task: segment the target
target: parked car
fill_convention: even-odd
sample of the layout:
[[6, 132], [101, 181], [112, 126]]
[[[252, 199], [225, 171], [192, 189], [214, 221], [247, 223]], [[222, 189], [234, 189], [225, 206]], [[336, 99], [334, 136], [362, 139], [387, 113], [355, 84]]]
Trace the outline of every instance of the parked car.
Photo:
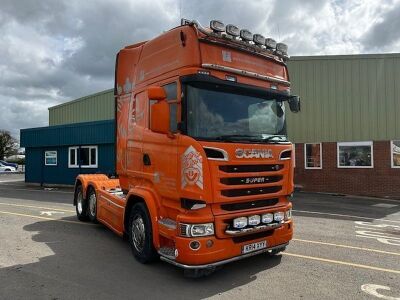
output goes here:
[[0, 162], [0, 172], [14, 172], [18, 169], [13, 166], [4, 165], [4, 164]]
[[10, 163], [3, 160], [0, 160], [0, 164], [4, 165], [5, 166], [15, 167], [13, 168], [18, 169], [18, 164], [14, 163]]

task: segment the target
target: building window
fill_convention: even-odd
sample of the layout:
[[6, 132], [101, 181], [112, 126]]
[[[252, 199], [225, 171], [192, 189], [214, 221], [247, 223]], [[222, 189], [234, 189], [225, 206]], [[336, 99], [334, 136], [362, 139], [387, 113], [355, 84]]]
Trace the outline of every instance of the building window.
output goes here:
[[73, 168], [78, 167], [78, 147], [70, 147], [69, 150], [69, 155], [68, 166], [69, 168]]
[[400, 140], [395, 140], [391, 141], [391, 164], [392, 168], [400, 168]]
[[45, 165], [48, 166], [57, 166], [57, 151], [45, 151]]
[[338, 168], [373, 168], [373, 143], [370, 141], [366, 142], [345, 142], [337, 143], [337, 164]]
[[97, 168], [98, 166], [98, 147], [96, 146], [83, 146], [79, 147], [70, 147], [69, 150], [69, 160], [68, 164], [69, 168], [76, 168], [80, 166], [80, 167], [85, 168]]
[[307, 143], [303, 145], [305, 150], [304, 152], [305, 158], [305, 169], [322, 169], [322, 144], [320, 143]]

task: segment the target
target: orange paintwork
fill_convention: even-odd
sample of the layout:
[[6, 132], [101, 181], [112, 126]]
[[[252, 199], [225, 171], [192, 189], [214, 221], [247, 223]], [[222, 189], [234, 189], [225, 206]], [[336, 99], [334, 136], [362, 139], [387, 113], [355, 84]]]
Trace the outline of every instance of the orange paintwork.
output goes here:
[[[180, 133], [170, 134], [160, 134], [150, 130], [150, 103], [146, 89], [151, 86], [160, 86], [173, 82], [177, 83], [177, 117], [179, 122], [181, 117], [180, 90], [179, 77], [196, 73], [200, 70], [205, 70], [204, 64], [220, 65], [234, 69], [238, 69], [284, 80], [279, 82], [234, 74], [239, 83], [266, 88], [273, 86], [280, 91], [289, 91], [287, 66], [272, 54], [261, 54], [235, 49], [229, 46], [231, 42], [223, 39], [209, 38], [189, 25], [175, 28], [152, 40], [127, 47], [120, 51], [117, 58], [116, 75], [116, 115], [117, 129], [116, 152], [116, 171], [119, 179], [109, 179], [104, 175], [78, 175], [77, 182], [82, 184], [85, 196], [88, 187], [93, 186], [97, 193], [97, 219], [121, 236], [126, 230], [126, 211], [131, 202], [140, 199], [146, 203], [151, 216], [153, 231], [153, 241], [156, 248], [173, 244], [178, 251], [177, 262], [190, 265], [210, 263], [241, 255], [242, 245], [266, 239], [268, 246], [284, 244], [291, 240], [293, 232], [292, 220], [287, 220], [282, 227], [266, 237], [238, 243], [225, 233], [228, 220], [241, 216], [287, 210], [292, 207], [287, 197], [293, 192], [293, 159], [279, 160], [282, 151], [292, 149], [292, 144], [246, 144], [197, 141], [190, 137]], [[278, 182], [253, 184], [251, 188], [265, 188], [278, 185], [282, 188], [270, 194], [230, 197], [222, 195], [221, 191], [227, 188], [220, 180], [225, 178], [268, 175], [281, 176]], [[215, 236], [196, 238], [180, 237], [178, 225], [176, 230], [160, 225], [157, 220], [168, 218], [179, 223], [202, 223], [213, 222], [215, 227]], [[236, 203], [270, 198], [278, 198], [277, 205], [254, 209], [227, 211], [221, 208], [222, 204]], [[256, 165], [262, 164], [281, 165], [281, 170], [253, 173], [226, 173], [219, 168], [225, 166]], [[235, 150], [240, 147], [254, 149], [268, 149], [272, 151], [272, 158], [256, 158], [240, 159], [235, 157]], [[229, 157], [228, 161], [207, 159], [204, 147], [222, 148]], [[188, 210], [181, 207], [180, 198], [196, 199], [206, 201], [206, 207], [198, 210]], [[208, 68], [210, 75], [224, 80], [228, 72]], [[108, 192], [111, 188], [120, 188], [127, 194], [125, 198], [115, 196]], [[189, 249], [189, 242], [195, 239], [201, 242], [201, 247], [197, 252]], [[199, 174], [190, 172], [191, 163], [201, 167], [203, 179], [196, 178]], [[230, 185], [229, 189], [234, 190], [248, 188], [248, 185]], [[151, 165], [143, 164], [143, 154], [147, 154], [151, 160]], [[213, 240], [213, 246], [208, 248], [205, 244], [209, 240]], [[224, 56], [223, 51], [229, 51], [229, 56]]]

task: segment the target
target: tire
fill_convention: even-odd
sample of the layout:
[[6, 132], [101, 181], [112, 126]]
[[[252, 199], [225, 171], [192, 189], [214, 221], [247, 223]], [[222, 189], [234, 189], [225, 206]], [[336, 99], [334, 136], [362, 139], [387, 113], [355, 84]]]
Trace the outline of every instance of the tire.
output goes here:
[[152, 226], [149, 214], [147, 208], [144, 203], [136, 203], [132, 208], [129, 220], [129, 225], [128, 230], [129, 241], [134, 257], [140, 262], [144, 264], [149, 263], [156, 260], [158, 256], [153, 244], [153, 237]]
[[90, 186], [87, 195], [87, 213], [89, 220], [95, 223], [97, 223], [97, 196], [95, 190], [91, 187]]
[[75, 190], [76, 210], [77, 218], [81, 221], [88, 221], [89, 219], [87, 213], [87, 201], [84, 199], [83, 194], [82, 186], [80, 185], [78, 185]]
[[269, 252], [267, 252], [269, 256], [274, 256], [286, 250], [286, 246], [283, 247], [274, 249]]

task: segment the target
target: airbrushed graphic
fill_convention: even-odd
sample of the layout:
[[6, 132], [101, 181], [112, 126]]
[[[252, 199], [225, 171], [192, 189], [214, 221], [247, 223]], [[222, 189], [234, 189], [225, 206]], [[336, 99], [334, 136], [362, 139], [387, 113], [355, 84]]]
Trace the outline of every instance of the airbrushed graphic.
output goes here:
[[183, 188], [189, 185], [190, 186], [196, 185], [203, 190], [203, 176], [202, 161], [202, 157], [199, 152], [197, 152], [193, 146], [189, 146], [186, 150], [182, 156], [182, 173], [181, 171], [182, 182], [181, 187]]

